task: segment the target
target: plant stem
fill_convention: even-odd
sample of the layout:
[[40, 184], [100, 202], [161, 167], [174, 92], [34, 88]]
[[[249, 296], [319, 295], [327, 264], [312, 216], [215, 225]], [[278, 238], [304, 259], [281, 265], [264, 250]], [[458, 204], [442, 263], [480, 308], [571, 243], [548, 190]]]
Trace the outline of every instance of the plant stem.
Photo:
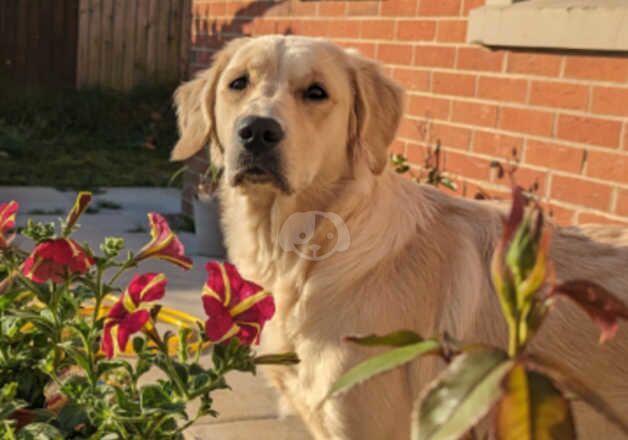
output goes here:
[[168, 352], [168, 348], [167, 346], [151, 323], [150, 327], [145, 330], [150, 339], [155, 342], [159, 349], [165, 357], [165, 365], [168, 371], [167, 372], [177, 388], [180, 396], [185, 398], [187, 402], [189, 399], [187, 388], [183, 383], [173, 364]]

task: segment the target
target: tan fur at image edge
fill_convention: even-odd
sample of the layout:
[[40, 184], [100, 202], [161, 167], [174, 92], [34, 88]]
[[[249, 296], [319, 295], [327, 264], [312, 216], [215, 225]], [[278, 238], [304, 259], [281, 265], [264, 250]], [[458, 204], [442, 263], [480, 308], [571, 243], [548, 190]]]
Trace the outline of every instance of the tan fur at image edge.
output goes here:
[[[295, 190], [289, 195], [263, 188], [222, 186], [223, 220], [229, 256], [245, 276], [275, 293], [278, 312], [264, 332], [262, 352], [296, 351], [302, 362], [296, 367], [266, 368], [267, 375], [288, 403], [305, 421], [316, 439], [409, 439], [410, 410], [415, 396], [442, 367], [436, 360], [426, 359], [368, 381], [342, 397], [325, 403], [319, 411], [314, 408], [336, 379], [351, 366], [378, 351], [344, 344], [340, 339], [346, 335], [383, 333], [407, 327], [427, 336], [446, 331], [463, 339], [505, 346], [506, 327], [490, 284], [489, 261], [500, 232], [502, 210], [492, 204], [451, 197], [437, 190], [405, 180], [386, 166], [388, 143], [392, 142], [403, 111], [403, 93], [374, 63], [319, 38], [268, 36], [231, 41], [218, 55], [212, 67], [176, 91], [181, 137], [173, 153], [174, 160], [188, 158], [209, 142], [216, 161], [225, 160], [225, 173], [229, 175], [234, 120], [252, 110], [268, 112], [282, 121], [288, 135], [279, 148], [286, 165], [286, 177]], [[599, 392], [621, 414], [628, 415], [628, 326], [621, 324], [617, 337], [603, 346], [598, 345], [599, 334], [583, 313], [567, 303], [560, 303], [544, 327], [533, 349], [566, 366]], [[559, 280], [584, 279], [595, 281], [628, 302], [628, 247], [628, 231], [610, 227], [554, 230], [551, 255]], [[348, 249], [320, 261], [309, 261], [279, 247], [277, 237], [282, 224], [292, 213], [312, 210], [337, 213], [347, 225], [352, 240]], [[281, 88], [304, 75], [304, 69], [317, 70], [329, 83], [334, 101], [331, 106], [309, 107]], [[256, 88], [242, 99], [233, 99], [223, 90], [225, 70], [242, 68], [247, 62], [265, 82], [265, 95]], [[582, 438], [600, 440], [623, 438], [607, 421], [580, 402], [576, 402], [576, 421]], [[317, 231], [310, 242], [324, 245], [325, 231]]]

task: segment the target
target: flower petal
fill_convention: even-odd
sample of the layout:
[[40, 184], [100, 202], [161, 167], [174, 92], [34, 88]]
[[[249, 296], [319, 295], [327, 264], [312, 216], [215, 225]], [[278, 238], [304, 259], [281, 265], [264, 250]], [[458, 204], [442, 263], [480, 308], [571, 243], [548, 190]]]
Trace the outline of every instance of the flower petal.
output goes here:
[[185, 255], [185, 250], [183, 245], [175, 234], [171, 230], [166, 220], [159, 214], [150, 212], [148, 215], [151, 231], [151, 235], [152, 239], [141, 249], [135, 257], [135, 261], [138, 262], [147, 258], [153, 257], [169, 261], [187, 270], [192, 267], [192, 260]]
[[117, 341], [120, 351], [124, 351], [131, 335], [141, 330], [150, 318], [150, 312], [147, 310], [140, 310], [124, 317], [118, 326], [117, 337]]
[[134, 275], [127, 289], [127, 291], [137, 307], [141, 303], [153, 302], [162, 299], [165, 294], [165, 289], [168, 282], [166, 276], [162, 273], [148, 273], [140, 275]]
[[232, 331], [235, 324], [227, 309], [215, 298], [204, 294], [202, 298], [204, 309], [209, 319], [206, 322], [205, 329], [207, 336], [211, 341], [216, 342], [222, 341], [230, 330]]
[[80, 216], [87, 208], [92, 199], [92, 192], [79, 192], [75, 200], [74, 204], [72, 208], [68, 214], [65, 221], [65, 225], [63, 233], [64, 236], [69, 235], [73, 227]]

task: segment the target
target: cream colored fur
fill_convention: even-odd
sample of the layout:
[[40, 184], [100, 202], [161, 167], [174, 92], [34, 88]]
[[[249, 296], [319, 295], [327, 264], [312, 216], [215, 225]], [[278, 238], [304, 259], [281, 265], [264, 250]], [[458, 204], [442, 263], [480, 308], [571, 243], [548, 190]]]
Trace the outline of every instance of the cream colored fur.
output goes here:
[[[407, 181], [386, 168], [386, 147], [392, 140], [403, 110], [403, 92], [374, 63], [321, 39], [272, 36], [232, 41], [218, 56], [212, 68], [176, 91], [182, 136], [172, 156], [177, 159], [189, 157], [209, 142], [218, 161], [224, 160], [225, 180], [221, 189], [224, 228], [229, 256], [245, 276], [273, 291], [278, 311], [263, 333], [263, 352], [296, 351], [302, 363], [295, 367], [268, 368], [267, 377], [302, 417], [316, 439], [409, 439], [410, 410], [415, 396], [444, 365], [428, 359], [375, 378], [316, 410], [316, 406], [336, 379], [349, 368], [377, 351], [342, 343], [343, 336], [410, 328], [428, 337], [446, 331], [458, 338], [504, 346], [507, 332], [489, 278], [489, 261], [501, 228], [502, 210], [491, 204], [450, 197], [437, 190]], [[622, 414], [628, 414], [628, 327], [623, 324], [616, 339], [600, 347], [597, 330], [581, 312], [568, 303], [560, 304], [539, 335], [534, 349], [553, 360], [567, 365], [583, 380], [595, 388]], [[553, 234], [551, 257], [559, 279], [585, 278], [596, 281], [628, 301], [628, 232], [620, 229], [587, 227], [582, 230], [558, 229]], [[249, 114], [269, 115], [280, 121], [287, 135], [279, 148], [291, 191], [283, 192], [270, 185], [230, 184], [238, 149], [233, 127], [237, 118]], [[310, 211], [332, 212], [340, 216], [348, 227], [351, 241], [349, 248], [317, 262], [284, 250], [277, 241], [283, 224], [293, 213]], [[623, 438], [603, 419], [576, 402], [579, 432], [586, 438], [604, 439]], [[331, 96], [328, 102], [303, 102], [300, 91], [314, 80], [323, 83]], [[242, 72], [248, 72], [252, 85], [238, 95], [226, 85]], [[310, 242], [329, 250], [329, 224], [317, 228]]]

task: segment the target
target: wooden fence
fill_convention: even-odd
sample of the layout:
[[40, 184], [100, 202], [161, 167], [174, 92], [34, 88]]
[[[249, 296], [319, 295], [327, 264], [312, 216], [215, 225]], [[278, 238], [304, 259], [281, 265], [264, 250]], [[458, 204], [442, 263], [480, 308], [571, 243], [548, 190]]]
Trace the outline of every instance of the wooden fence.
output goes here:
[[78, 17], [79, 29], [76, 82], [78, 87], [89, 86], [101, 86], [124, 90], [127, 90], [139, 83], [162, 83], [179, 81], [184, 74], [187, 67], [191, 22], [191, 0], [80, 0]]
[[0, 0], [0, 76], [5, 77], [14, 82], [47, 86], [74, 86], [76, 77], [76, 53], [78, 33], [77, 19], [78, 15], [78, 0]]

